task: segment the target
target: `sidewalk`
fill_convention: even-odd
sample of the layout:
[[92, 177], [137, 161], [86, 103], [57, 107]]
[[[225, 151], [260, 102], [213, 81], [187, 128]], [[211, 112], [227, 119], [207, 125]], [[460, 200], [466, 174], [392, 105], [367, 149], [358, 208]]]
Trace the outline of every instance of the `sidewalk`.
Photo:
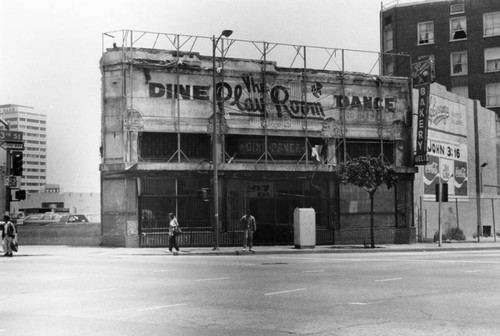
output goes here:
[[[333, 253], [381, 253], [396, 252], [400, 253], [413, 252], [467, 251], [490, 250], [500, 250], [500, 238], [495, 243], [493, 238], [482, 238], [480, 242], [474, 241], [463, 241], [443, 242], [440, 248], [437, 243], [396, 244], [384, 245], [376, 245], [376, 248], [366, 248], [362, 245], [324, 245], [313, 248], [305, 249], [298, 249], [293, 246], [288, 245], [284, 246], [254, 246], [255, 253], [248, 252], [238, 254], [242, 256], [257, 255], [290, 254], [310, 254]], [[20, 246], [20, 251], [13, 256], [41, 256], [64, 255], [82, 255], [86, 254], [101, 255], [111, 255], [115, 256], [126, 255], [150, 256], [157, 255], [171, 255], [167, 248], [124, 248], [102, 247], [86, 247], [35, 245], [28, 245], [24, 246]], [[212, 247], [181, 247], [181, 251], [180, 256], [198, 255], [217, 256], [237, 256], [237, 251], [241, 252], [241, 247], [225, 247], [220, 247], [218, 251], [214, 251]]]
[[[366, 248], [362, 245], [324, 245], [313, 248], [305, 249], [299, 249], [289, 245], [285, 246], [254, 246], [255, 254], [263, 255], [278, 254], [310, 254], [333, 253], [359, 253], [404, 252], [429, 252], [452, 251], [494, 250], [496, 249], [500, 250], [500, 238], [497, 242], [489, 241], [479, 242], [475, 241], [442, 243], [440, 248], [437, 243], [400, 244], [382, 245], [376, 245], [376, 248]], [[242, 247], [220, 247], [219, 251], [215, 251], [211, 248], [181, 248], [181, 254], [190, 255], [236, 255], [236, 251], [241, 252]], [[239, 255], [252, 255], [252, 253], [247, 251], [246, 253], [239, 253]]]

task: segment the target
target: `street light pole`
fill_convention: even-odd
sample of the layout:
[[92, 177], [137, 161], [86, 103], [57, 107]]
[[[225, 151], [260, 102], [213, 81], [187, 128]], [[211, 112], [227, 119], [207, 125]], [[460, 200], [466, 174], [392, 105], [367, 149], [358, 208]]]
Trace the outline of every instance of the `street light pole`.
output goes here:
[[[10, 199], [11, 189], [9, 185], [7, 185], [5, 189], [5, 215], [9, 215], [10, 213]], [[5, 177], [10, 177], [10, 167], [11, 155], [10, 150], [6, 150], [6, 156]], [[6, 121], [1, 118], [0, 119], [0, 123], [4, 126], [6, 130], [10, 130], [10, 125]]]
[[[213, 113], [212, 117], [213, 125], [212, 144], [213, 166], [213, 181], [212, 192], [213, 196], [214, 234], [214, 246], [213, 250], [219, 250], [219, 193], [218, 170], [217, 140], [218, 138], [217, 127], [218, 123], [217, 112], [217, 103], [216, 80], [216, 51], [218, 43], [222, 36], [228, 37], [232, 34], [233, 30], [223, 30], [217, 39], [213, 34], [212, 45], [212, 67], [213, 65], [212, 74], [213, 79], [212, 88], [213, 94], [212, 101], [213, 99], [212, 105]], [[223, 100], [224, 87], [221, 87], [221, 96]], [[222, 57], [224, 56], [222, 50]]]

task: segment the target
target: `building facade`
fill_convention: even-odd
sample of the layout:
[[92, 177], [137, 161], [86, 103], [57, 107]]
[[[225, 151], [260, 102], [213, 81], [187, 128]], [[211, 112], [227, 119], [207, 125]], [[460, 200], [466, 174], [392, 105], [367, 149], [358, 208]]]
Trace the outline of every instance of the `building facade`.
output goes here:
[[[427, 164], [419, 167], [415, 179], [415, 211], [419, 238], [423, 241], [431, 241], [435, 239], [440, 225], [443, 236], [459, 228], [465, 239], [471, 240], [479, 236], [490, 236], [495, 228], [495, 216], [500, 210], [500, 200], [497, 196], [498, 174], [496, 143], [496, 113], [481, 106], [479, 101], [466, 98], [448, 91], [441, 84], [435, 83], [430, 86], [427, 148]], [[448, 186], [448, 201], [439, 203], [436, 199], [436, 186], [440, 183]], [[414, 89], [414, 110], [417, 110], [418, 92]], [[414, 115], [414, 125], [418, 117]]]
[[[406, 53], [410, 55], [413, 63], [430, 58], [434, 60], [436, 82], [446, 87], [448, 91], [473, 99], [479, 100], [482, 106], [500, 113], [500, 2], [496, 0], [429, 0], [417, 2], [391, 5], [381, 10], [380, 21], [381, 51], [388, 53]], [[388, 75], [407, 76], [411, 71], [406, 63], [399, 62], [393, 56], [385, 55], [381, 64], [382, 74]]]
[[23, 156], [23, 171], [21, 181], [20, 189], [25, 190], [29, 193], [38, 192], [45, 186], [47, 179], [47, 119], [46, 115], [37, 111], [33, 107], [11, 104], [0, 105], [0, 117], [9, 124], [10, 130], [23, 132], [24, 145]]
[[[167, 246], [168, 212], [176, 213], [184, 232], [180, 239], [183, 245], [212, 246], [216, 240], [222, 245], [239, 245], [242, 240], [241, 216], [250, 208], [257, 220], [256, 244], [293, 244], [293, 213], [296, 208], [314, 208], [316, 216], [317, 244], [340, 244], [369, 242], [369, 194], [354, 186], [341, 184], [335, 174], [338, 164], [355, 157], [364, 156], [379, 157], [396, 169], [400, 178], [397, 187], [389, 190], [380, 186], [375, 203], [376, 243], [408, 243], [415, 240], [413, 213], [413, 178], [415, 170], [411, 165], [411, 90], [408, 78], [383, 77], [364, 74], [308, 68], [303, 53], [304, 67], [281, 67], [265, 53], [261, 59], [229, 56], [224, 50], [223, 57], [206, 56], [191, 50], [141, 48], [117, 45], [104, 51], [101, 61], [102, 81], [102, 160], [101, 166], [103, 246]], [[213, 183], [218, 178], [218, 210], [214, 205]], [[228, 47], [239, 41], [226, 40]], [[178, 41], [179, 36], [171, 35], [171, 41]]]

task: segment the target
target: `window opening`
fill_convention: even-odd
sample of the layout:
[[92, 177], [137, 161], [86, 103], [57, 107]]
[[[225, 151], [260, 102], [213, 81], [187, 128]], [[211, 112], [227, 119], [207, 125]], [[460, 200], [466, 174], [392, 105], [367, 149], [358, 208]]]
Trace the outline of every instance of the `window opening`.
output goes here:
[[484, 36], [493, 36], [500, 35], [500, 12], [495, 12], [493, 13], [488, 13], [484, 14], [483, 18], [484, 32]]
[[467, 56], [467, 52], [457, 52], [451, 54], [451, 69], [452, 75], [466, 75], [468, 72]]
[[466, 39], [467, 37], [467, 32], [466, 19], [465, 17], [461, 17], [459, 18], [455, 18], [450, 20], [450, 28], [451, 34], [450, 39], [453, 40], [457, 40]]
[[393, 49], [393, 30], [392, 29], [384, 31], [384, 51], [389, 51]]
[[[369, 140], [371, 139], [345, 139], [345, 148], [346, 160], [349, 160], [360, 157], [371, 157], [376, 158], [380, 157], [384, 159], [384, 162], [387, 162], [394, 165], [394, 141], [384, 141], [381, 147], [381, 141], [378, 139]], [[337, 153], [337, 162], [344, 162], [344, 147], [339, 146]]]
[[418, 44], [420, 45], [425, 44], [429, 44], [434, 43], [434, 23], [431, 21], [427, 22], [418, 23]]
[[500, 106], [500, 83], [493, 83], [495, 84], [490, 84], [486, 85], [486, 106], [489, 107], [496, 107]]
[[485, 72], [493, 72], [500, 71], [500, 47], [495, 47], [497, 48], [489, 48], [485, 49], [484, 53], [485, 63]]

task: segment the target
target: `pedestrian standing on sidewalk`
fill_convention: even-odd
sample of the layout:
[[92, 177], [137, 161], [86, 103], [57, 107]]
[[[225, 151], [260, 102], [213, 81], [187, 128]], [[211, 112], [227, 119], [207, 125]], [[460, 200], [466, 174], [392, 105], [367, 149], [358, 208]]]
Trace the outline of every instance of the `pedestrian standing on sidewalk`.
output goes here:
[[2, 253], [6, 253], [6, 250], [4, 242], [5, 234], [5, 222], [1, 222], [0, 224], [1, 234], [1, 241]]
[[16, 231], [14, 224], [10, 221], [10, 217], [6, 214], [4, 217], [4, 231], [5, 235], [3, 240], [5, 253], [4, 256], [8, 257], [12, 257], [13, 255], [12, 244], [14, 240], [15, 236], [15, 229]]
[[[169, 219], [169, 251], [174, 253], [174, 255], [178, 255], [179, 249], [176, 236], [177, 237], [179, 229], [179, 225], [177, 220], [174, 214], [172, 213], [168, 213]], [[174, 247], [176, 251], [173, 252]]]
[[242, 224], [244, 232], [243, 251], [244, 252], [246, 252], [247, 246], [249, 247], [249, 251], [254, 252], [253, 247], [253, 235], [257, 228], [256, 226], [256, 222], [255, 218], [251, 215], [251, 210], [247, 208], [246, 214], [240, 220]]

